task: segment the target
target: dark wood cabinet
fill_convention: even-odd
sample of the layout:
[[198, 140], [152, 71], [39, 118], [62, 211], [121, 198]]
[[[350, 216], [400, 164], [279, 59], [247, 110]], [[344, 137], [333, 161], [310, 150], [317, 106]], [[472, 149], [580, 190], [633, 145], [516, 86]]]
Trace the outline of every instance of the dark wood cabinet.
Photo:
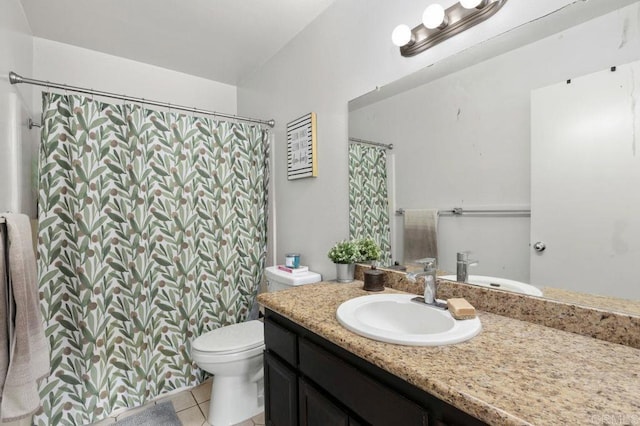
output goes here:
[[298, 425], [307, 426], [329, 426], [400, 425], [407, 426], [480, 425], [484, 423], [340, 347], [268, 309], [265, 318], [265, 419], [267, 425], [280, 426]]
[[294, 426], [298, 425], [298, 379], [297, 372], [282, 362], [268, 351], [265, 351], [264, 358], [265, 412], [265, 417], [267, 420], [267, 424], [277, 426]]
[[300, 426], [349, 426], [349, 414], [326, 397], [312, 385], [300, 377], [299, 386], [299, 404]]
[[316, 344], [306, 339], [302, 339], [299, 344], [299, 371], [336, 399], [347, 407], [366, 423], [385, 425], [407, 425], [426, 426], [428, 418], [426, 410], [372, 378], [368, 374], [353, 366]]

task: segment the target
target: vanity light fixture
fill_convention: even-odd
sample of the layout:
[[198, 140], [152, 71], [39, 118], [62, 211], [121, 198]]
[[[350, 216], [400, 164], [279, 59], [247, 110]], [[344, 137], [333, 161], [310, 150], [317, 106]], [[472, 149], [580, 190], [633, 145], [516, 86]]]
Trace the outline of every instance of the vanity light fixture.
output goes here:
[[507, 0], [461, 0], [447, 9], [438, 4], [429, 5], [424, 11], [422, 23], [410, 30], [407, 25], [397, 25], [392, 34], [392, 42], [399, 47], [402, 56], [409, 57], [416, 55], [439, 43], [476, 25], [492, 16], [500, 10]]

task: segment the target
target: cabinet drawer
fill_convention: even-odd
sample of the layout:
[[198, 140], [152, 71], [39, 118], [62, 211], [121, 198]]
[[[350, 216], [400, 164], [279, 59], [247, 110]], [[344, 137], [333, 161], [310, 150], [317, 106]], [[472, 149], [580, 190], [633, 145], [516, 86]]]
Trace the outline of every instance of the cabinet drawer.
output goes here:
[[271, 320], [267, 318], [264, 323], [264, 332], [265, 344], [269, 351], [275, 353], [292, 366], [296, 367], [298, 359], [297, 354], [297, 335]]
[[358, 416], [368, 423], [375, 425], [428, 425], [427, 411], [413, 402], [403, 397], [393, 390], [364, 374], [354, 367], [306, 339], [301, 339], [299, 343], [299, 365], [300, 371], [339, 401], [349, 408]]

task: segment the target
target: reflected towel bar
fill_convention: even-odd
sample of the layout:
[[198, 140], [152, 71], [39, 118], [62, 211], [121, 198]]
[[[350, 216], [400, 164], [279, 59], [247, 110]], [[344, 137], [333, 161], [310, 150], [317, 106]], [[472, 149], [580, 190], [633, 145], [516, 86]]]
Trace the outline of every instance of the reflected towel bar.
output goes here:
[[387, 144], [368, 140], [351, 137], [349, 137], [348, 140], [355, 143], [363, 144], [385, 148], [391, 150], [393, 149], [393, 144]]
[[[438, 215], [441, 216], [451, 215], [456, 216], [461, 216], [465, 214], [480, 215], [489, 215], [493, 214], [498, 215], [531, 215], [531, 209], [464, 209], [460, 207], [455, 207], [449, 210], [438, 210]], [[395, 211], [396, 215], [399, 216], [404, 215], [405, 209], [401, 208]]]

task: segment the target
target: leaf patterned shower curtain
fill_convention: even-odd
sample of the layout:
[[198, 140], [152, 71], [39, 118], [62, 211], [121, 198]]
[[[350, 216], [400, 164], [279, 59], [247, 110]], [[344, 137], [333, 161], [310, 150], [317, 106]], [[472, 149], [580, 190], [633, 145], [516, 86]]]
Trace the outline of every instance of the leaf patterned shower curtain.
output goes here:
[[40, 162], [38, 261], [41, 308], [51, 349], [52, 375], [39, 386], [43, 407], [34, 420], [36, 424], [89, 424], [121, 408], [138, 406], [163, 393], [199, 383], [204, 377], [190, 357], [190, 340], [209, 330], [246, 319], [260, 283], [265, 262], [268, 137], [259, 127], [152, 110], [131, 104], [107, 104], [83, 97], [44, 93], [43, 98], [43, 123]]
[[354, 143], [349, 143], [349, 227], [351, 239], [372, 238], [377, 242], [383, 252], [380, 261], [381, 265], [389, 265], [392, 258], [390, 240], [390, 230], [387, 179], [387, 158], [385, 149], [377, 147]]

